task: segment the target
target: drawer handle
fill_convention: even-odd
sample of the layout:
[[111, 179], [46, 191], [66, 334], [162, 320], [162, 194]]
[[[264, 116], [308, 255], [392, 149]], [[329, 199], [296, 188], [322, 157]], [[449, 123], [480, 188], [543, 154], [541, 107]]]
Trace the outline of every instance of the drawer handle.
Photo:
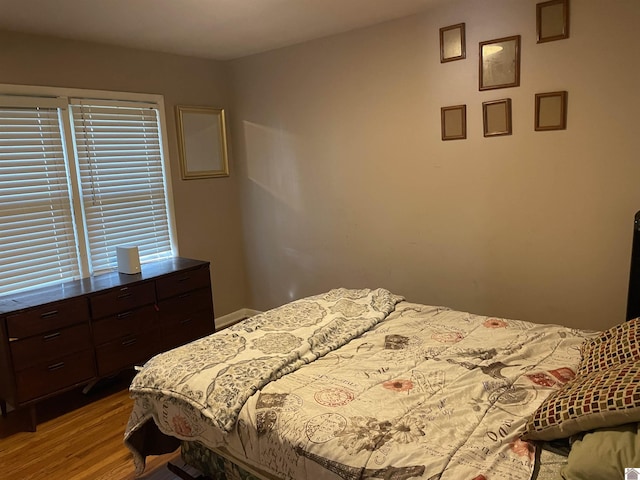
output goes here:
[[178, 298], [183, 299], [188, 297], [192, 294], [190, 293], [184, 293], [180, 295], [179, 294]]
[[55, 316], [59, 313], [58, 310], [54, 310], [40, 314], [41, 318], [49, 318]]
[[117, 314], [117, 318], [120, 319], [126, 318], [132, 315], [134, 313], [131, 311], [127, 311], [125, 312], [124, 312]]
[[137, 342], [137, 338], [133, 338], [126, 340], [121, 343], [122, 346], [129, 346], [134, 344]]
[[52, 340], [60, 336], [61, 334], [61, 332], [57, 332], [53, 333], [43, 336], [43, 340], [46, 341], [44, 342]]
[[178, 279], [178, 282], [183, 282], [189, 280], [191, 277], [188, 275], [186, 275]]
[[51, 371], [59, 370], [65, 366], [65, 362], [58, 362], [60, 363], [53, 364], [48, 366], [48, 370]]
[[132, 296], [132, 293], [130, 292], [126, 292], [128, 293], [123, 293], [117, 296], [118, 299], [122, 299], [127, 298]]
[[179, 322], [182, 324], [186, 324], [192, 321], [192, 319], [190, 316], [189, 318], [183, 319]]

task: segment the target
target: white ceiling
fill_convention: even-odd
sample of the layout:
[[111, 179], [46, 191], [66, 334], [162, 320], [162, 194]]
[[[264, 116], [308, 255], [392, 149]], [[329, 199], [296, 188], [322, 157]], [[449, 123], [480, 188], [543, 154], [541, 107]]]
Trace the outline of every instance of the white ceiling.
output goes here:
[[0, 29], [48, 35], [220, 60], [236, 58], [343, 32], [422, 12], [442, 0], [0, 0]]

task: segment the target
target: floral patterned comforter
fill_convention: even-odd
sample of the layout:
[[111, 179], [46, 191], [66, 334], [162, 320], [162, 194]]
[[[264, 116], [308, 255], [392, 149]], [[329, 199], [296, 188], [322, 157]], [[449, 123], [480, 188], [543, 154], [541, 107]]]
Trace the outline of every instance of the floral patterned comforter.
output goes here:
[[[447, 480], [531, 479], [534, 463], [534, 446], [518, 439], [527, 418], [551, 391], [573, 378], [580, 359], [579, 347], [589, 333], [559, 326], [485, 317], [438, 307], [408, 303], [384, 290], [341, 290], [304, 300], [319, 306], [289, 304], [238, 324], [225, 335], [216, 334], [153, 359], [134, 380], [131, 391], [136, 403], [124, 438], [142, 469], [144, 452], [135, 451], [129, 441], [151, 417], [163, 433], [185, 440], [196, 440], [211, 448], [222, 447], [250, 465], [283, 479], [330, 478], [349, 480], [373, 478]], [[297, 333], [278, 338], [269, 336], [272, 332], [289, 332], [292, 324], [309, 326], [311, 333], [303, 348], [292, 337], [302, 339]], [[273, 355], [292, 360], [283, 367], [277, 364], [268, 375], [253, 361]], [[358, 334], [344, 336], [348, 324], [371, 311], [387, 313], [374, 315], [369, 327], [357, 326]], [[221, 420], [211, 413], [211, 405], [227, 404], [238, 415]], [[244, 354], [249, 345], [251, 352], [241, 358], [248, 363], [241, 369], [228, 358], [234, 350]], [[247, 383], [239, 373], [254, 373], [260, 380]], [[210, 368], [213, 375], [206, 381], [193, 379]], [[230, 398], [234, 389], [238, 392], [245, 401]], [[206, 345], [212, 358], [203, 357]]]

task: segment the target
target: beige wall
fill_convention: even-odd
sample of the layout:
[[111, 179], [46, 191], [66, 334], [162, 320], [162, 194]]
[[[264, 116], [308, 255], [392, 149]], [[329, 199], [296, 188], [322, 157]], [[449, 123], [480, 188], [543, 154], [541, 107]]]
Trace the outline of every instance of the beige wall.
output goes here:
[[[539, 45], [535, 44], [535, 0], [453, 0], [426, 14], [226, 63], [0, 31], [0, 83], [44, 85], [164, 94], [180, 255], [211, 261], [217, 317], [244, 307], [264, 309], [337, 286], [388, 288], [416, 302], [445, 305], [473, 312], [602, 329], [624, 319], [633, 215], [640, 207], [637, 114], [639, 110], [640, 50], [636, 29], [640, 6], [636, 0], [573, 0], [571, 15], [571, 39]], [[173, 110], [176, 104], [228, 107], [231, 143], [231, 174], [230, 178], [181, 181]], [[477, 46], [480, 41], [516, 34], [522, 35], [522, 79], [520, 87], [479, 93], [477, 86]], [[568, 130], [557, 132], [533, 132], [533, 94], [553, 90], [569, 91]], [[486, 139], [482, 137], [481, 102], [501, 98], [513, 99], [513, 136]], [[467, 24], [467, 60], [439, 64], [438, 28], [460, 22]], [[448, 142], [440, 141], [440, 106], [467, 103], [468, 140]]]
[[5, 32], [0, 32], [0, 83], [53, 86], [163, 94], [165, 102], [170, 162], [180, 256], [210, 261], [212, 265], [212, 277], [216, 317], [247, 306], [246, 284], [238, 194], [238, 180], [232, 160], [230, 177], [226, 178], [183, 181], [180, 177], [174, 110], [176, 104], [211, 106], [229, 108], [229, 88], [223, 64], [213, 61], [79, 42]]
[[[448, 3], [426, 14], [230, 62], [234, 99], [232, 122], [236, 168], [240, 174], [251, 307], [263, 309], [334, 287], [385, 287], [416, 302], [444, 305], [485, 314], [601, 329], [624, 320], [633, 216], [640, 207], [640, 134], [636, 121], [640, 107], [640, 44], [637, 31], [640, 3], [636, 0], [573, 0], [570, 39], [538, 45], [535, 40], [535, 0], [466, 0]], [[517, 34], [522, 35], [522, 80], [519, 88], [478, 92], [477, 42]], [[567, 131], [534, 132], [534, 93], [557, 90], [569, 91], [568, 127]], [[484, 139], [482, 133], [482, 102], [511, 97], [513, 104], [513, 136]], [[438, 28], [460, 22], [467, 22], [467, 60], [444, 64], [439, 63]], [[447, 142], [440, 141], [440, 106], [468, 104], [468, 140]]]

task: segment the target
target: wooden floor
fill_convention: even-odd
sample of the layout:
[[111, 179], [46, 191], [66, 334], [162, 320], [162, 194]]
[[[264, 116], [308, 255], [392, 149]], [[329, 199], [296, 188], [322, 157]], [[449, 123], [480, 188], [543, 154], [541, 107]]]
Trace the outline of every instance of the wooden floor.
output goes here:
[[21, 432], [29, 423], [28, 411], [10, 412], [7, 418], [0, 418], [0, 478], [8, 480], [121, 480], [132, 480], [136, 478], [147, 480], [181, 480], [165, 468], [168, 460], [182, 467], [178, 451], [167, 455], [148, 458], [145, 473], [139, 477], [135, 477], [132, 456], [123, 443], [123, 435], [133, 403], [128, 394], [127, 388], [130, 377], [121, 376], [95, 387], [89, 394], [83, 394], [79, 389], [37, 406], [38, 426], [36, 432]]

